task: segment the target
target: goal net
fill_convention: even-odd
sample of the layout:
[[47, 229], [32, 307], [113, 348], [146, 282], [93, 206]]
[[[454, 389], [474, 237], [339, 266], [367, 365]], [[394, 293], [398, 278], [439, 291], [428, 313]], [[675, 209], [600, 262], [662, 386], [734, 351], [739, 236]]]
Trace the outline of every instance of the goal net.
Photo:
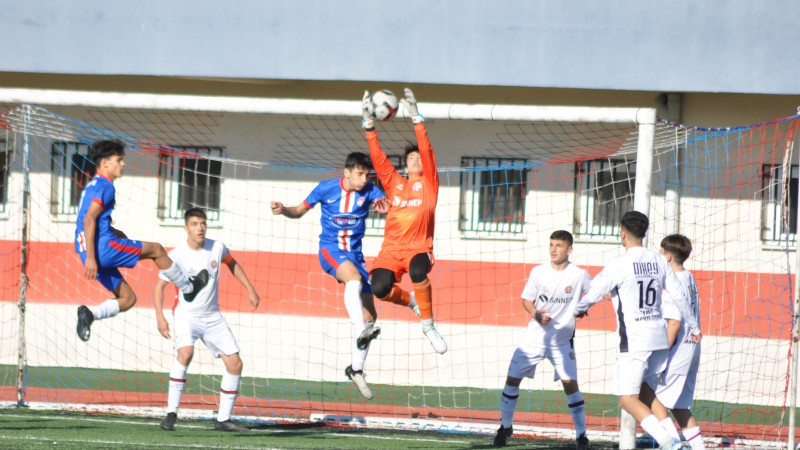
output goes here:
[[[246, 292], [226, 269], [220, 272], [220, 307], [240, 346], [244, 369], [234, 415], [254, 420], [311, 420], [382, 427], [493, 431], [499, 422], [499, 402], [509, 362], [528, 320], [519, 297], [532, 267], [548, 262], [549, 234], [562, 228], [576, 237], [571, 261], [597, 274], [607, 259], [620, 254], [619, 219], [624, 212], [644, 205], [652, 221], [646, 245], [656, 250], [663, 235], [679, 231], [692, 239], [694, 250], [686, 265], [698, 281], [704, 341], [693, 411], [707, 436], [770, 441], [785, 439], [791, 333], [798, 170], [793, 150], [798, 122], [796, 117], [743, 128], [700, 129], [659, 122], [637, 123], [637, 110], [590, 108], [539, 108], [420, 104], [440, 170], [432, 281], [434, 318], [450, 349], [445, 355], [435, 354], [410, 310], [376, 303], [382, 334], [371, 346], [364, 371], [376, 397], [367, 402], [344, 376], [353, 342], [341, 286], [321, 270], [318, 260], [319, 207], [297, 220], [271, 214], [270, 201], [299, 205], [319, 182], [340, 176], [345, 156], [354, 150], [368, 153], [357, 102], [309, 102], [273, 101], [266, 110], [197, 107], [198, 111], [125, 105], [8, 105], [0, 119], [0, 399], [56, 407], [129, 409], [162, 415], [175, 349], [157, 330], [151, 295], [158, 275], [151, 261], [122, 272], [139, 298], [134, 309], [94, 324], [90, 341], [83, 343], [75, 333], [77, 305], [99, 303], [111, 296], [96, 282], [86, 280], [73, 244], [77, 202], [93, 168], [86, 158], [88, 144], [99, 138], [121, 138], [127, 146], [125, 176], [117, 180], [114, 225], [134, 239], [158, 242], [171, 249], [185, 240], [182, 212], [195, 205], [208, 211], [209, 238], [223, 241], [242, 265], [262, 299], [257, 312], [250, 312]], [[589, 319], [579, 322], [574, 341], [590, 436], [615, 436], [619, 429], [619, 401], [613, 394], [616, 321], [610, 301], [592, 308]], [[514, 421], [515, 432], [574, 437], [565, 397], [547, 362], [523, 383]], [[180, 410], [210, 416], [217, 404], [222, 365], [198, 342]], [[400, 117], [376, 125], [385, 152], [398, 167], [404, 146], [415, 139], [410, 121]], [[362, 246], [369, 267], [382, 242], [383, 217], [372, 214]], [[164, 310], [172, 308], [176, 291], [169, 285]]]

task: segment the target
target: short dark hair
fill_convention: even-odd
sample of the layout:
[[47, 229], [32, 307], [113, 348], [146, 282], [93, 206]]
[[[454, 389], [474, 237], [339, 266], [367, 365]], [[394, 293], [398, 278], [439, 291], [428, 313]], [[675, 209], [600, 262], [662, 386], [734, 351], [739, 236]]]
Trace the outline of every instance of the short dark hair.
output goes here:
[[663, 238], [660, 245], [664, 250], [666, 252], [672, 255], [675, 260], [680, 264], [683, 264], [689, 257], [692, 251], [692, 245], [690, 240], [686, 236], [679, 234], [672, 234]]
[[188, 222], [191, 217], [198, 217], [203, 219], [207, 219], [206, 213], [200, 208], [194, 207], [186, 210], [184, 214], [184, 219], [185, 223], [189, 223]]
[[120, 139], [110, 139], [108, 140], [99, 140], [94, 142], [88, 149], [88, 157], [97, 167], [103, 159], [116, 155], [124, 156], [125, 152], [125, 145]]
[[573, 236], [570, 232], [563, 230], [555, 230], [550, 236], [550, 240], [558, 240], [563, 241], [567, 243], [570, 248], [573, 244]]
[[644, 237], [649, 226], [649, 220], [646, 215], [638, 211], [629, 211], [624, 214], [621, 220], [621, 226], [632, 235], [640, 239]]
[[345, 162], [345, 169], [351, 170], [357, 167], [369, 170], [373, 170], [373, 165], [369, 156], [362, 152], [353, 152], [348, 154]]
[[407, 159], [410, 154], [415, 152], [420, 153], [418, 145], [413, 143], [409, 143], [405, 148], [403, 158], [403, 163], [406, 168], [407, 166]]

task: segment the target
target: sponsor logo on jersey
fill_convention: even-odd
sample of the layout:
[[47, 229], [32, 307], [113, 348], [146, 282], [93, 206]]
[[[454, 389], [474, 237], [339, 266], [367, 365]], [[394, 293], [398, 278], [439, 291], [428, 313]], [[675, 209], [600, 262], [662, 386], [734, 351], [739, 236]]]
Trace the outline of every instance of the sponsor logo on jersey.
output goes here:
[[211, 264], [212, 269], [216, 269], [217, 267], [217, 263], [216, 261], [212, 261]]
[[571, 297], [559, 297], [549, 298], [544, 294], [542, 294], [537, 298], [544, 303], [557, 304], [565, 304], [570, 303], [571, 299]]
[[422, 183], [420, 182], [416, 182], [412, 187], [413, 191], [420, 191], [422, 188]]
[[654, 262], [649, 262], [645, 263], [639, 262], [633, 262], [634, 274], [639, 275], [658, 275], [658, 264]]
[[404, 188], [404, 184], [400, 183], [401, 184], [396, 185], [396, 190], [398, 190], [402, 191]]
[[400, 197], [394, 196], [393, 202], [393, 206], [399, 206], [401, 203]]
[[361, 197], [356, 201], [356, 205], [360, 207], [364, 205], [365, 201], [365, 197]]
[[422, 199], [413, 199], [409, 200], [404, 200], [400, 203], [399, 207], [403, 208], [407, 206], [411, 207], [420, 206], [422, 205]]
[[572, 293], [572, 286], [566, 286], [565, 291], [568, 294]]
[[354, 228], [358, 226], [361, 220], [359, 216], [351, 214], [338, 214], [330, 217], [330, 221], [334, 226], [340, 229], [350, 229]]
[[335, 202], [338, 199], [328, 199], [327, 202], [328, 203], [330, 204]]

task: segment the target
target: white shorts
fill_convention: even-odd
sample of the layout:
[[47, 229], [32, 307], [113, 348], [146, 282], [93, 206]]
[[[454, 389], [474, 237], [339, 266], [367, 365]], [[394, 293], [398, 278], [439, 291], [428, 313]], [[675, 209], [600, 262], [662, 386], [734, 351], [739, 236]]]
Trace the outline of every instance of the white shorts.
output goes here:
[[631, 352], [618, 352], [615, 379], [615, 395], [639, 395], [642, 383], [646, 382], [655, 390], [659, 381], [661, 373], [664, 371], [669, 355], [669, 349], [662, 350]]
[[522, 346], [517, 348], [510, 363], [507, 376], [520, 379], [527, 377], [533, 379], [535, 372], [536, 366], [545, 358], [549, 359], [555, 370], [554, 381], [561, 380], [577, 380], [577, 365], [574, 350], [570, 341], [566, 341], [559, 346], [547, 348], [543, 347], [523, 348]]
[[216, 358], [222, 354], [228, 356], [240, 352], [237, 341], [220, 312], [203, 315], [195, 315], [181, 312], [176, 309], [174, 317], [174, 327], [175, 349], [177, 350], [182, 347], [193, 346], [196, 340], [201, 339]]
[[696, 358], [693, 359], [689, 368], [688, 373], [684, 374], [680, 373], [676, 374], [672, 374], [668, 368], [664, 375], [662, 382], [654, 389], [657, 397], [662, 404], [670, 409], [690, 409], [693, 400], [699, 366], [699, 352], [697, 352]]

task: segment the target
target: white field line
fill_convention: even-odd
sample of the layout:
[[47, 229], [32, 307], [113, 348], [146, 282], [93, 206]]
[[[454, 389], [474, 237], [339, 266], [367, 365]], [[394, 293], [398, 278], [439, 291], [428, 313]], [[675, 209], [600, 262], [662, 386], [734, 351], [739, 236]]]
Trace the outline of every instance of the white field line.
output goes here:
[[[321, 422], [365, 429], [376, 428], [411, 431], [445, 431], [494, 435], [498, 424], [471, 423], [469, 424], [420, 418], [412, 419], [397, 419], [382, 417], [343, 416], [320, 414], [310, 414], [310, 423], [317, 423]], [[61, 404], [33, 402], [28, 407], [38, 410], [60, 410], [101, 412], [151, 417], [163, 414], [165, 410], [158, 408], [112, 407], [97, 405]], [[776, 449], [785, 447], [785, 442], [710, 437], [704, 436], [706, 444], [721, 445], [742, 448]], [[572, 439], [574, 431], [564, 429], [519, 425], [514, 427], [517, 433], [535, 435], [549, 438]], [[328, 433], [335, 436], [357, 437], [369, 439], [414, 442], [441, 442], [436, 439], [428, 439], [391, 437], [363, 434]], [[280, 417], [271, 418], [250, 416], [239, 416], [240, 419], [249, 423], [287, 422], [306, 423], [309, 421], [287, 419]], [[587, 430], [587, 435], [591, 440], [613, 442], [618, 440], [619, 432], [614, 432]], [[213, 410], [181, 410], [181, 416], [185, 418], [202, 419], [211, 419], [217, 414]], [[79, 420], [87, 421], [158, 426], [158, 422], [129, 421], [122, 419], [103, 419], [86, 417]], [[251, 431], [256, 433], [277, 434], [291, 431], [285, 430], [256, 429]], [[74, 419], [61, 416], [36, 416], [40, 418], [57, 420]], [[209, 429], [201, 425], [182, 424], [178, 426], [193, 429]], [[0, 414], [0, 417], [29, 418], [30, 416], [15, 414]], [[0, 402], [0, 410], [14, 408], [13, 403]], [[447, 441], [456, 444], [472, 444], [466, 441]]]
[[105, 440], [81, 439], [64, 439], [54, 440], [50, 438], [33, 436], [16, 436], [0, 435], [0, 437], [4, 442], [13, 441], [39, 441], [51, 443], [54, 445], [65, 443], [95, 444], [108, 445], [131, 446], [136, 446], [152, 448], [156, 447], [171, 448], [184, 448], [241, 449], [246, 450], [267, 448], [260, 445], [252, 447], [232, 446], [222, 446], [202, 444], [188, 444], [184, 443], [178, 444], [158, 443], [150, 442], [146, 443], [142, 442], [117, 441]]
[[[159, 426], [159, 422], [132, 421], [121, 419], [82, 418], [58, 416], [38, 416], [37, 414], [36, 419], [61, 420], [77, 420], [89, 422], [104, 423], [110, 423], [130, 425], [139, 425], [151, 427]], [[351, 438], [355, 437], [369, 439], [412, 442], [441, 442], [441, 439], [413, 438], [393, 437], [362, 434], [336, 433], [333, 432], [325, 434], [333, 436]], [[116, 441], [92, 440], [71, 440], [63, 439], [60, 441], [69, 442], [82, 442], [89, 443], [131, 445], [156, 445], [152, 444]], [[294, 433], [296, 430], [266, 429], [250, 429], [254, 433], [277, 434], [290, 432]], [[6, 439], [29, 440], [41, 440], [52, 441], [52, 439], [29, 436], [21, 436], [17, 437], [5, 436], [0, 436], [0, 438]], [[211, 430], [209, 426], [184, 424], [179, 421], [177, 426], [180, 428], [195, 429], [204, 429]], [[30, 419], [32, 416], [17, 414], [2, 414], [0, 417], [23, 419]], [[473, 442], [465, 441], [461, 441], [449, 440], [446, 442], [456, 444], [470, 444]], [[209, 447], [212, 448], [264, 448], [260, 445], [256, 447]], [[166, 447], [182, 446], [184, 445], [161, 444], [157, 445]], [[205, 448], [209, 446], [197, 444], [190, 447]]]

